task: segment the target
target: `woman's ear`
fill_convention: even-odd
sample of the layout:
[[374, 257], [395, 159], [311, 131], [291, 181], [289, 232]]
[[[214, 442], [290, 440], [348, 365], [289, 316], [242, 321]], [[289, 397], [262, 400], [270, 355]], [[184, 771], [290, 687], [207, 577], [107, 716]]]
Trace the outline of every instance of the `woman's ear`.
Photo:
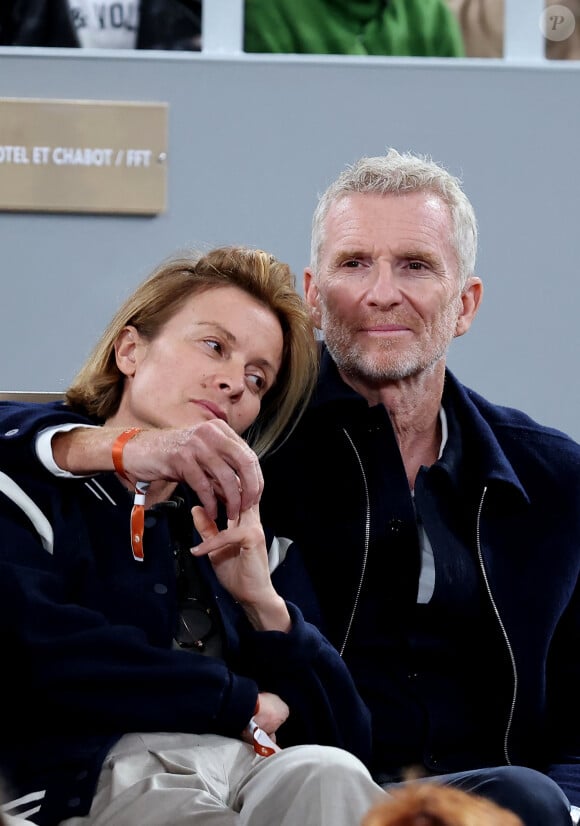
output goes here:
[[141, 341], [141, 336], [134, 326], [128, 325], [122, 329], [115, 342], [115, 349], [116, 363], [119, 370], [126, 376], [133, 376], [137, 368], [137, 350], [138, 346]]

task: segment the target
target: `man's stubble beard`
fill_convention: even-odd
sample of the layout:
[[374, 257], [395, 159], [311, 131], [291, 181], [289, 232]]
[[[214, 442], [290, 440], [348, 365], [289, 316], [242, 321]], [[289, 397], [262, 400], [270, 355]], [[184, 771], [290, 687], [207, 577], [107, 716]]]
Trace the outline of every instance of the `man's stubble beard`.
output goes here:
[[[371, 351], [357, 343], [348, 324], [334, 318], [323, 302], [321, 308], [321, 327], [327, 347], [340, 372], [345, 376], [372, 387], [379, 387], [388, 382], [399, 381], [430, 371], [441, 359], [446, 357], [450, 344], [454, 337], [458, 315], [457, 298], [449, 302], [444, 312], [434, 324], [430, 333], [423, 338], [415, 341], [405, 349], [399, 349], [399, 345], [391, 338], [375, 339]], [[381, 323], [393, 323], [392, 319], [383, 318]]]

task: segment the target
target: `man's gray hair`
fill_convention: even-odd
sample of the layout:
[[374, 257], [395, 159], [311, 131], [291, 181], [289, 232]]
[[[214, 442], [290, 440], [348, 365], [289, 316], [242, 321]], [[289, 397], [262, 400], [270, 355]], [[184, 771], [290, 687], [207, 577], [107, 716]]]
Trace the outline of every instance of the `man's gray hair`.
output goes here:
[[325, 223], [328, 212], [333, 203], [349, 193], [404, 194], [414, 192], [430, 192], [440, 197], [450, 210], [453, 229], [451, 241], [456, 251], [460, 284], [464, 285], [468, 277], [474, 274], [477, 246], [477, 223], [473, 208], [462, 188], [461, 181], [429, 157], [407, 153], [401, 154], [391, 147], [385, 156], [364, 157], [346, 168], [326, 190], [320, 198], [313, 216], [311, 243], [311, 268], [316, 276], [318, 270], [320, 253], [324, 242]]

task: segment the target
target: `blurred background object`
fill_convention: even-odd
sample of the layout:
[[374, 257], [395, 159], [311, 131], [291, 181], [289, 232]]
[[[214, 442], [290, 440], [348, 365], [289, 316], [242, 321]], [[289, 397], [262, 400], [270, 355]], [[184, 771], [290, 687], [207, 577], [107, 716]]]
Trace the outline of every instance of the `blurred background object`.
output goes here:
[[[462, 31], [466, 57], [502, 58], [504, 53], [503, 44], [505, 12], [504, 0], [447, 0], [449, 7], [456, 15]], [[544, 40], [546, 58], [556, 60], [580, 60], [580, 0], [546, 0], [547, 34]], [[568, 10], [569, 14], [564, 20], [560, 21], [562, 9]], [[553, 26], [549, 25], [551, 7], [554, 7]], [[560, 40], [560, 30], [565, 36]], [[558, 27], [561, 22], [565, 28]]]
[[412, 56], [457, 57], [465, 56], [462, 35], [455, 16], [444, 0], [245, 0], [244, 48], [246, 52]]
[[101, 0], [97, 3], [92, 0], [3, 0], [0, 4], [0, 45], [75, 48], [190, 50], [199, 51], [201, 47], [201, 0], [187, 0], [186, 4], [176, 0]]
[[372, 808], [363, 820], [361, 826], [437, 826], [524, 826], [519, 817], [489, 800], [454, 787], [425, 782], [406, 785], [396, 785], [388, 789], [390, 797]]

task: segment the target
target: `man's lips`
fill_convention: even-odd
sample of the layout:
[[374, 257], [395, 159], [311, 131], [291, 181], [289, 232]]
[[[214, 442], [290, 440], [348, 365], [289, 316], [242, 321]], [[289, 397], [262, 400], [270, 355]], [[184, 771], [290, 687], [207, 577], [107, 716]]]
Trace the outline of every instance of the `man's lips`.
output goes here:
[[379, 324], [375, 325], [370, 325], [362, 328], [362, 331], [366, 333], [379, 335], [386, 334], [406, 332], [410, 332], [410, 328], [408, 326], [400, 324]]
[[207, 410], [215, 417], [223, 420], [227, 423], [228, 419], [224, 411], [217, 405], [211, 402], [206, 400], [194, 399], [193, 402], [199, 406]]

